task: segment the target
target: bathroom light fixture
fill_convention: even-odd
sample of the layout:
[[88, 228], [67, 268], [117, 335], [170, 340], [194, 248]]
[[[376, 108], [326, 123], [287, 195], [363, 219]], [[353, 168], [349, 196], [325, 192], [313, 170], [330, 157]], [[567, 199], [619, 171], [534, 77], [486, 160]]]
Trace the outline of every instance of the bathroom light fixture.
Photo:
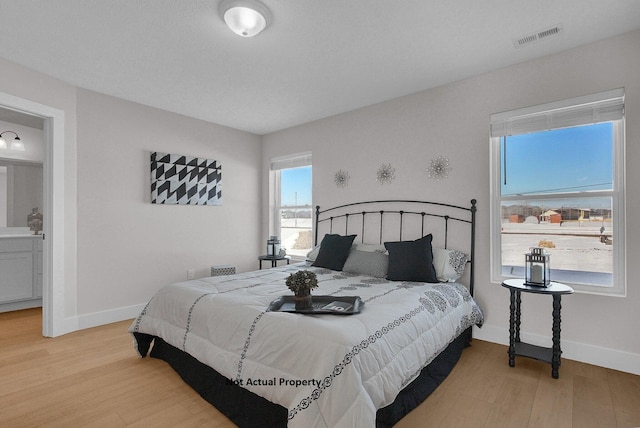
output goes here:
[[[16, 151], [25, 151], [25, 147], [23, 143], [17, 133], [13, 131], [5, 131], [0, 133], [0, 149], [4, 149], [4, 150], [8, 149]], [[10, 147], [7, 143], [3, 135], [9, 133], [15, 134], [15, 138], [12, 141]]]
[[257, 0], [222, 0], [219, 6], [219, 12], [228, 27], [235, 33], [243, 37], [252, 37], [258, 34], [266, 28], [270, 23], [271, 19], [271, 15], [266, 6]]

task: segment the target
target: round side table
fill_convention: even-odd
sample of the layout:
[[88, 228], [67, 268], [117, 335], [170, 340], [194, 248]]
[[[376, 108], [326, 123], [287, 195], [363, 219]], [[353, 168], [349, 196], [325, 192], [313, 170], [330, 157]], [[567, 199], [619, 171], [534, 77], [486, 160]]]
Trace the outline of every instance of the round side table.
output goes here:
[[[552, 377], [557, 379], [559, 375], [559, 367], [561, 363], [560, 327], [561, 321], [561, 296], [564, 294], [572, 294], [574, 291], [570, 286], [556, 282], [551, 282], [548, 287], [542, 287], [525, 285], [524, 279], [510, 279], [503, 282], [502, 286], [509, 289], [510, 293], [510, 324], [509, 331], [510, 335], [509, 344], [509, 363], [510, 367], [515, 367], [515, 356], [523, 356], [543, 361], [551, 364], [552, 370]], [[526, 343], [520, 341], [521, 305], [521, 292], [550, 295], [553, 299], [553, 305], [552, 348], [543, 347]]]
[[286, 260], [287, 264], [290, 264], [291, 256], [286, 255], [284, 256], [278, 256], [262, 255], [258, 257], [259, 261], [260, 269], [262, 269], [262, 262], [265, 261], [271, 261], [271, 266], [272, 268], [277, 266], [277, 262], [281, 260]]

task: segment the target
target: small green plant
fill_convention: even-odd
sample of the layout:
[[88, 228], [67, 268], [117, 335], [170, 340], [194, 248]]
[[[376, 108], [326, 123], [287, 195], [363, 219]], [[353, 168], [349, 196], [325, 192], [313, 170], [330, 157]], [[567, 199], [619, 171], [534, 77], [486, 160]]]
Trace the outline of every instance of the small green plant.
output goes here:
[[287, 287], [297, 295], [302, 294], [308, 294], [311, 289], [318, 287], [318, 283], [316, 274], [314, 272], [306, 270], [301, 270], [292, 274], [286, 279], [286, 283]]

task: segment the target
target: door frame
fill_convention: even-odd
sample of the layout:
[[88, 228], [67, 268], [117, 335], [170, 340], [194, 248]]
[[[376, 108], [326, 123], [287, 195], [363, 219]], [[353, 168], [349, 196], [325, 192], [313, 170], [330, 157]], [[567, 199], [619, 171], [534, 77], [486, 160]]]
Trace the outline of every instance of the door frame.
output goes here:
[[65, 325], [65, 196], [65, 182], [64, 178], [65, 164], [64, 152], [65, 146], [65, 114], [63, 110], [38, 103], [9, 94], [0, 92], [0, 106], [4, 108], [44, 119], [43, 198], [43, 232], [44, 236], [43, 247], [43, 336], [54, 337], [72, 331], [74, 327]]

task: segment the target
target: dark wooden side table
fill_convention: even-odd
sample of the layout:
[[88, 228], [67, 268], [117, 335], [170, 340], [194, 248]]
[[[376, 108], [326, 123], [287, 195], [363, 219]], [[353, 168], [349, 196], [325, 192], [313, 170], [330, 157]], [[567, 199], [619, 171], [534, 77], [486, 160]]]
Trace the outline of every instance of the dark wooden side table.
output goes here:
[[258, 257], [260, 265], [260, 269], [262, 269], [262, 262], [265, 261], [271, 261], [271, 267], [275, 267], [277, 266], [277, 262], [282, 260], [286, 260], [287, 264], [290, 264], [291, 256], [286, 255], [284, 256], [276, 256], [262, 255]]
[[[503, 282], [502, 286], [508, 288], [510, 292], [510, 324], [509, 331], [510, 335], [509, 344], [509, 363], [510, 367], [515, 367], [515, 356], [523, 356], [550, 363], [552, 368], [552, 377], [557, 379], [559, 375], [558, 371], [561, 361], [560, 329], [561, 319], [561, 295], [575, 292], [570, 286], [552, 281], [548, 287], [543, 287], [529, 286], [525, 284], [523, 279], [510, 279]], [[548, 348], [525, 343], [520, 341], [521, 305], [521, 292], [551, 295], [553, 298], [553, 303], [552, 348]]]

